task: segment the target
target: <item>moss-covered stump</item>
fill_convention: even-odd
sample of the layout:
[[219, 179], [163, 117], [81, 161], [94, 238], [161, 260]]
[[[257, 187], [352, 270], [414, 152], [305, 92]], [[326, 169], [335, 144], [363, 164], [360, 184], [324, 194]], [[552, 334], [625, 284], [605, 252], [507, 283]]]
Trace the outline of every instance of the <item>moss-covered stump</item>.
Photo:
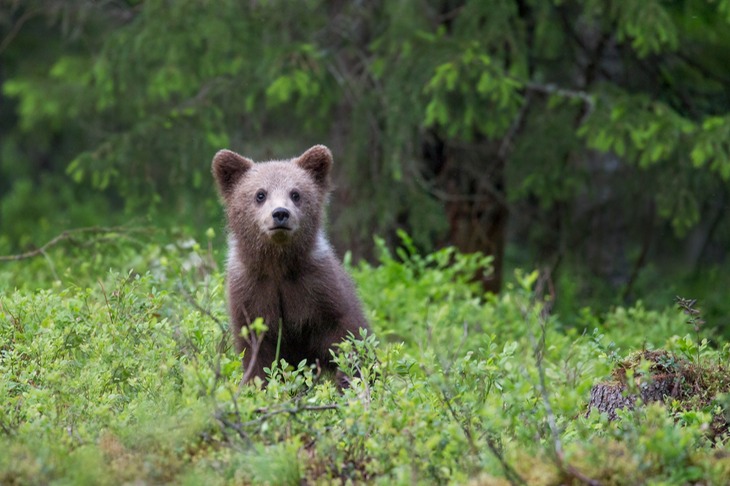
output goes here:
[[[644, 350], [631, 355], [617, 365], [610, 380], [595, 385], [591, 390], [588, 412], [594, 409], [607, 414], [610, 420], [617, 419], [617, 410], [634, 408], [639, 397], [643, 403], [660, 402], [675, 402], [680, 410], [707, 410], [720, 393], [730, 393], [730, 373], [726, 365], [719, 363], [691, 362], [665, 350]], [[727, 416], [715, 414], [712, 425], [713, 435], [729, 431]]]

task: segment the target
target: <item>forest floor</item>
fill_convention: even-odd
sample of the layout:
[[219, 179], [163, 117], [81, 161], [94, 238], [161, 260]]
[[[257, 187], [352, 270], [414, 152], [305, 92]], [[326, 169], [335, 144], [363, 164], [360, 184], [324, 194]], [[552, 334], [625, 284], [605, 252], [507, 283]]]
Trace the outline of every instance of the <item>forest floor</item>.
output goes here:
[[486, 260], [445, 249], [430, 255], [401, 251], [396, 258], [381, 246], [378, 265], [348, 266], [365, 305], [374, 333], [343, 345], [337, 358], [342, 368], [359, 375], [348, 389], [339, 392], [332, 379], [305, 363], [280, 363], [272, 367], [269, 386], [239, 385], [243, 372], [228, 335], [223, 273], [210, 241], [201, 243], [183, 235], [167, 245], [114, 233], [105, 235], [77, 235], [73, 244], [60, 243], [21, 260], [0, 262], [0, 313], [0, 484], [308, 484], [340, 482], [454, 484], [726, 484], [730, 476], [728, 344], [712, 335], [711, 323], [701, 323], [700, 302], [668, 302], [665, 310], [617, 307], [601, 316], [586, 308], [566, 326], [560, 316], [550, 314], [538, 273], [519, 272], [500, 296], [485, 296], [470, 277]]

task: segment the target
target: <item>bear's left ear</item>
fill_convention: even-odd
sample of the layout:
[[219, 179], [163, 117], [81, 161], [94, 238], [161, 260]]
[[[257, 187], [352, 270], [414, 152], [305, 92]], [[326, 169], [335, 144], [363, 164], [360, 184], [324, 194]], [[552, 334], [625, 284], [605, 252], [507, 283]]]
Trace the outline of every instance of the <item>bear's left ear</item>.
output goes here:
[[212, 171], [218, 185], [219, 191], [224, 198], [228, 199], [232, 194], [236, 184], [245, 173], [254, 165], [253, 161], [234, 152], [229, 150], [220, 150], [215, 156], [212, 162]]
[[329, 186], [329, 176], [333, 161], [332, 153], [325, 145], [315, 145], [303, 153], [295, 162], [298, 166], [307, 171], [321, 188], [326, 190]]

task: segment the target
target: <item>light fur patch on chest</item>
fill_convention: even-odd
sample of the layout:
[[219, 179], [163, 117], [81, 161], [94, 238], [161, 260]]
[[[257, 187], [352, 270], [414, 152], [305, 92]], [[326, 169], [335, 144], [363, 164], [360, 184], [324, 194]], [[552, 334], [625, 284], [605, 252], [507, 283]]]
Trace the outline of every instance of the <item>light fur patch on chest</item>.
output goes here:
[[318, 260], [326, 259], [331, 255], [333, 251], [331, 246], [322, 230], [318, 231], [318, 232], [315, 244], [311, 254], [313, 259]]

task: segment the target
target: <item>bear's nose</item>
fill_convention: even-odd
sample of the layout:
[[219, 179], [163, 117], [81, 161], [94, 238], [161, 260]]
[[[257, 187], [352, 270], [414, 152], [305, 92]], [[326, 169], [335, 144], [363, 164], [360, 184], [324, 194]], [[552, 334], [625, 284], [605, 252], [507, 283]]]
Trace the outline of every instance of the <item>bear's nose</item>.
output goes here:
[[273, 221], [274, 219], [275, 224], [280, 225], [284, 224], [288, 219], [290, 215], [289, 210], [280, 207], [275, 209], [272, 213]]

